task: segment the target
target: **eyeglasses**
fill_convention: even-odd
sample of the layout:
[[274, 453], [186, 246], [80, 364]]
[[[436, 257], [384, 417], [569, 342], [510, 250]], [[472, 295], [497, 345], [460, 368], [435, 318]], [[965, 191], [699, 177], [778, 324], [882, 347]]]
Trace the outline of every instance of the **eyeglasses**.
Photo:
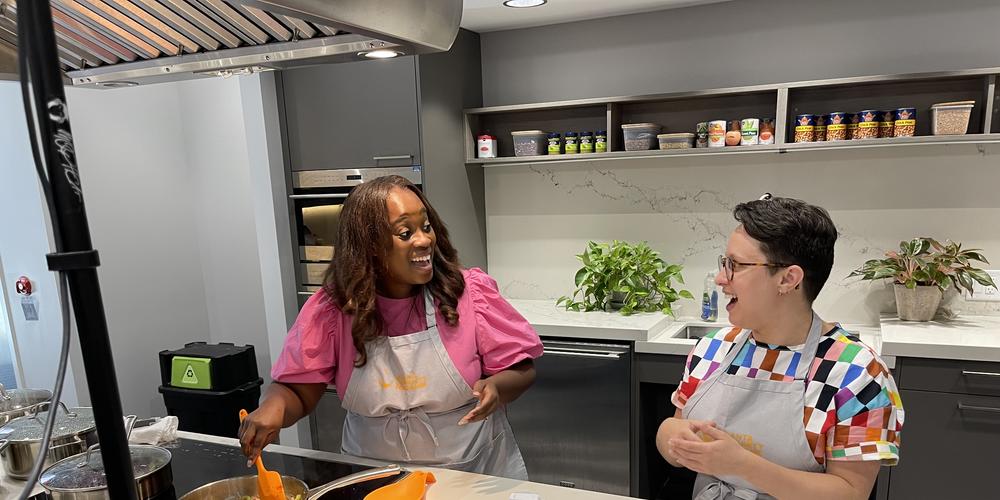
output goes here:
[[734, 273], [737, 266], [763, 267], [778, 268], [790, 267], [792, 264], [760, 263], [738, 262], [733, 259], [723, 255], [720, 255], [718, 261], [719, 270], [724, 271], [728, 282], [733, 279]]

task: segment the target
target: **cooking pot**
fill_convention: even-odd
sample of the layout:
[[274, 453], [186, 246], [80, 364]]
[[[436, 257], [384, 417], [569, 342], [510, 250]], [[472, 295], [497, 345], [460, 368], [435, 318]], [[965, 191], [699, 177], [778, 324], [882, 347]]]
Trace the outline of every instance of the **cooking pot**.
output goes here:
[[[297, 478], [289, 476], [281, 476], [282, 482], [286, 496], [290, 500], [316, 500], [332, 490], [371, 480], [389, 477], [400, 474], [403, 470], [397, 464], [383, 467], [370, 469], [346, 476], [310, 490], [305, 483]], [[257, 476], [252, 475], [225, 479], [204, 485], [182, 496], [179, 500], [240, 500], [244, 497], [257, 498]]]
[[[52, 500], [101, 500], [110, 499], [103, 463], [97, 447], [91, 447], [85, 452], [59, 461], [44, 471], [38, 482], [47, 490]], [[172, 484], [171, 453], [162, 447], [143, 445], [130, 445], [129, 449], [137, 487], [137, 493], [140, 500], [152, 498], [170, 488]]]
[[46, 406], [51, 399], [51, 392], [43, 389], [18, 389], [6, 390], [2, 384], [0, 384], [0, 426], [4, 425], [9, 421], [22, 416], [33, 410], [40, 410], [42, 406]]
[[[48, 411], [37, 413], [31, 409], [28, 414], [10, 421], [0, 429], [0, 459], [8, 476], [23, 480], [27, 478], [43, 446], [42, 437]], [[68, 409], [61, 402], [54, 412], [56, 420], [52, 433], [46, 459], [46, 466], [62, 459], [85, 452], [89, 446], [97, 442], [96, 425], [91, 408], [78, 408]]]

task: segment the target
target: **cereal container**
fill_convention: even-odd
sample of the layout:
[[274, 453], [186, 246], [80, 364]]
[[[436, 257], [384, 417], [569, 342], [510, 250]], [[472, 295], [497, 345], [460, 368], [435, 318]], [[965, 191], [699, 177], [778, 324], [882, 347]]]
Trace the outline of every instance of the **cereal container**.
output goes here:
[[707, 148], [709, 139], [708, 136], [708, 122], [701, 122], [696, 125], [696, 148]]
[[881, 118], [881, 111], [875, 110], [864, 110], [857, 113], [858, 128], [856, 129], [854, 139], [869, 139], [878, 138], [879, 134]]
[[741, 145], [755, 145], [759, 144], [759, 119], [755, 118], [749, 118], [741, 120]]
[[803, 114], [796, 117], [795, 124], [794, 142], [813, 142], [815, 137], [815, 115], [809, 114]]
[[844, 112], [831, 112], [827, 117], [826, 141], [842, 141], [847, 139], [847, 114]]
[[579, 153], [594, 153], [593, 133], [588, 131], [580, 132], [579, 139]]
[[741, 124], [741, 120], [731, 120], [727, 131], [725, 135], [725, 142], [726, 146], [739, 146], [742, 139]]
[[598, 130], [595, 135], [595, 140], [594, 149], [596, 153], [603, 153], [607, 152], [607, 132], [604, 130]]
[[894, 111], [890, 110], [882, 111], [882, 121], [880, 122], [879, 135], [880, 138], [884, 138], [893, 137], [894, 119]]
[[962, 135], [968, 133], [968, 127], [972, 111], [976, 101], [961, 101], [935, 104], [931, 107], [931, 133], [934, 135]]
[[708, 147], [712, 148], [717, 147], [725, 147], [726, 123], [724, 120], [715, 120], [708, 123]]
[[770, 118], [761, 119], [759, 131], [759, 144], [774, 144], [774, 120]]
[[549, 133], [547, 138], [548, 142], [547, 153], [550, 155], [558, 155], [562, 154], [561, 135], [558, 133]]
[[826, 141], [827, 126], [829, 115], [823, 115], [816, 115], [816, 123], [814, 133], [814, 140], [817, 142], [822, 142]]
[[852, 140], [856, 138], [856, 132], [858, 128], [858, 113], [848, 113], [847, 139]]
[[578, 136], [576, 132], [566, 132], [564, 135], [564, 154], [575, 154], [579, 153], [579, 149]]
[[895, 118], [893, 130], [893, 137], [911, 137], [915, 135], [916, 113], [915, 108], [897, 108], [894, 114]]

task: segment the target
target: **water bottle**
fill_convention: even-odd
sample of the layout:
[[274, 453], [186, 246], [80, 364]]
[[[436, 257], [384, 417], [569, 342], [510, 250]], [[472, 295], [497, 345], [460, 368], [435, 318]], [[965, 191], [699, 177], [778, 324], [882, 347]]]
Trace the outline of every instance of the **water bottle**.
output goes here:
[[718, 316], [718, 294], [715, 282], [715, 277], [713, 272], [709, 271], [705, 277], [702, 304], [702, 310], [701, 319], [705, 321], [716, 321]]

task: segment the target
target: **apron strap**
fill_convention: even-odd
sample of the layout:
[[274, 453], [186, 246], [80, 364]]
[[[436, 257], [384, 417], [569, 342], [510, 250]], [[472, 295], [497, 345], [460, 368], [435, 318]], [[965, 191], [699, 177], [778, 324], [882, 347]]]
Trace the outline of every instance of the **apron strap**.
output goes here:
[[424, 285], [423, 291], [425, 306], [426, 328], [429, 330], [436, 327], [436, 313], [432, 296], [428, 288]]
[[822, 321], [817, 314], [813, 311], [813, 317], [809, 332], [805, 343], [800, 355], [799, 362], [796, 368], [795, 380], [806, 380], [822, 338]]
[[694, 496], [693, 500], [711, 500], [726, 499], [733, 497], [742, 500], [756, 500], [758, 497], [758, 492], [748, 489], [737, 487], [713, 477], [712, 481], [703, 488]]
[[390, 436], [389, 429], [390, 423], [395, 421], [397, 425], [398, 441], [403, 452], [406, 462], [412, 459], [406, 444], [406, 439], [409, 434], [411, 426], [414, 422], [421, 424], [427, 431], [434, 442], [435, 446], [440, 446], [435, 432], [426, 413], [423, 409], [418, 407], [414, 409], [395, 411], [386, 416], [383, 432], [383, 435], [387, 441], [391, 438], [397, 436]]

